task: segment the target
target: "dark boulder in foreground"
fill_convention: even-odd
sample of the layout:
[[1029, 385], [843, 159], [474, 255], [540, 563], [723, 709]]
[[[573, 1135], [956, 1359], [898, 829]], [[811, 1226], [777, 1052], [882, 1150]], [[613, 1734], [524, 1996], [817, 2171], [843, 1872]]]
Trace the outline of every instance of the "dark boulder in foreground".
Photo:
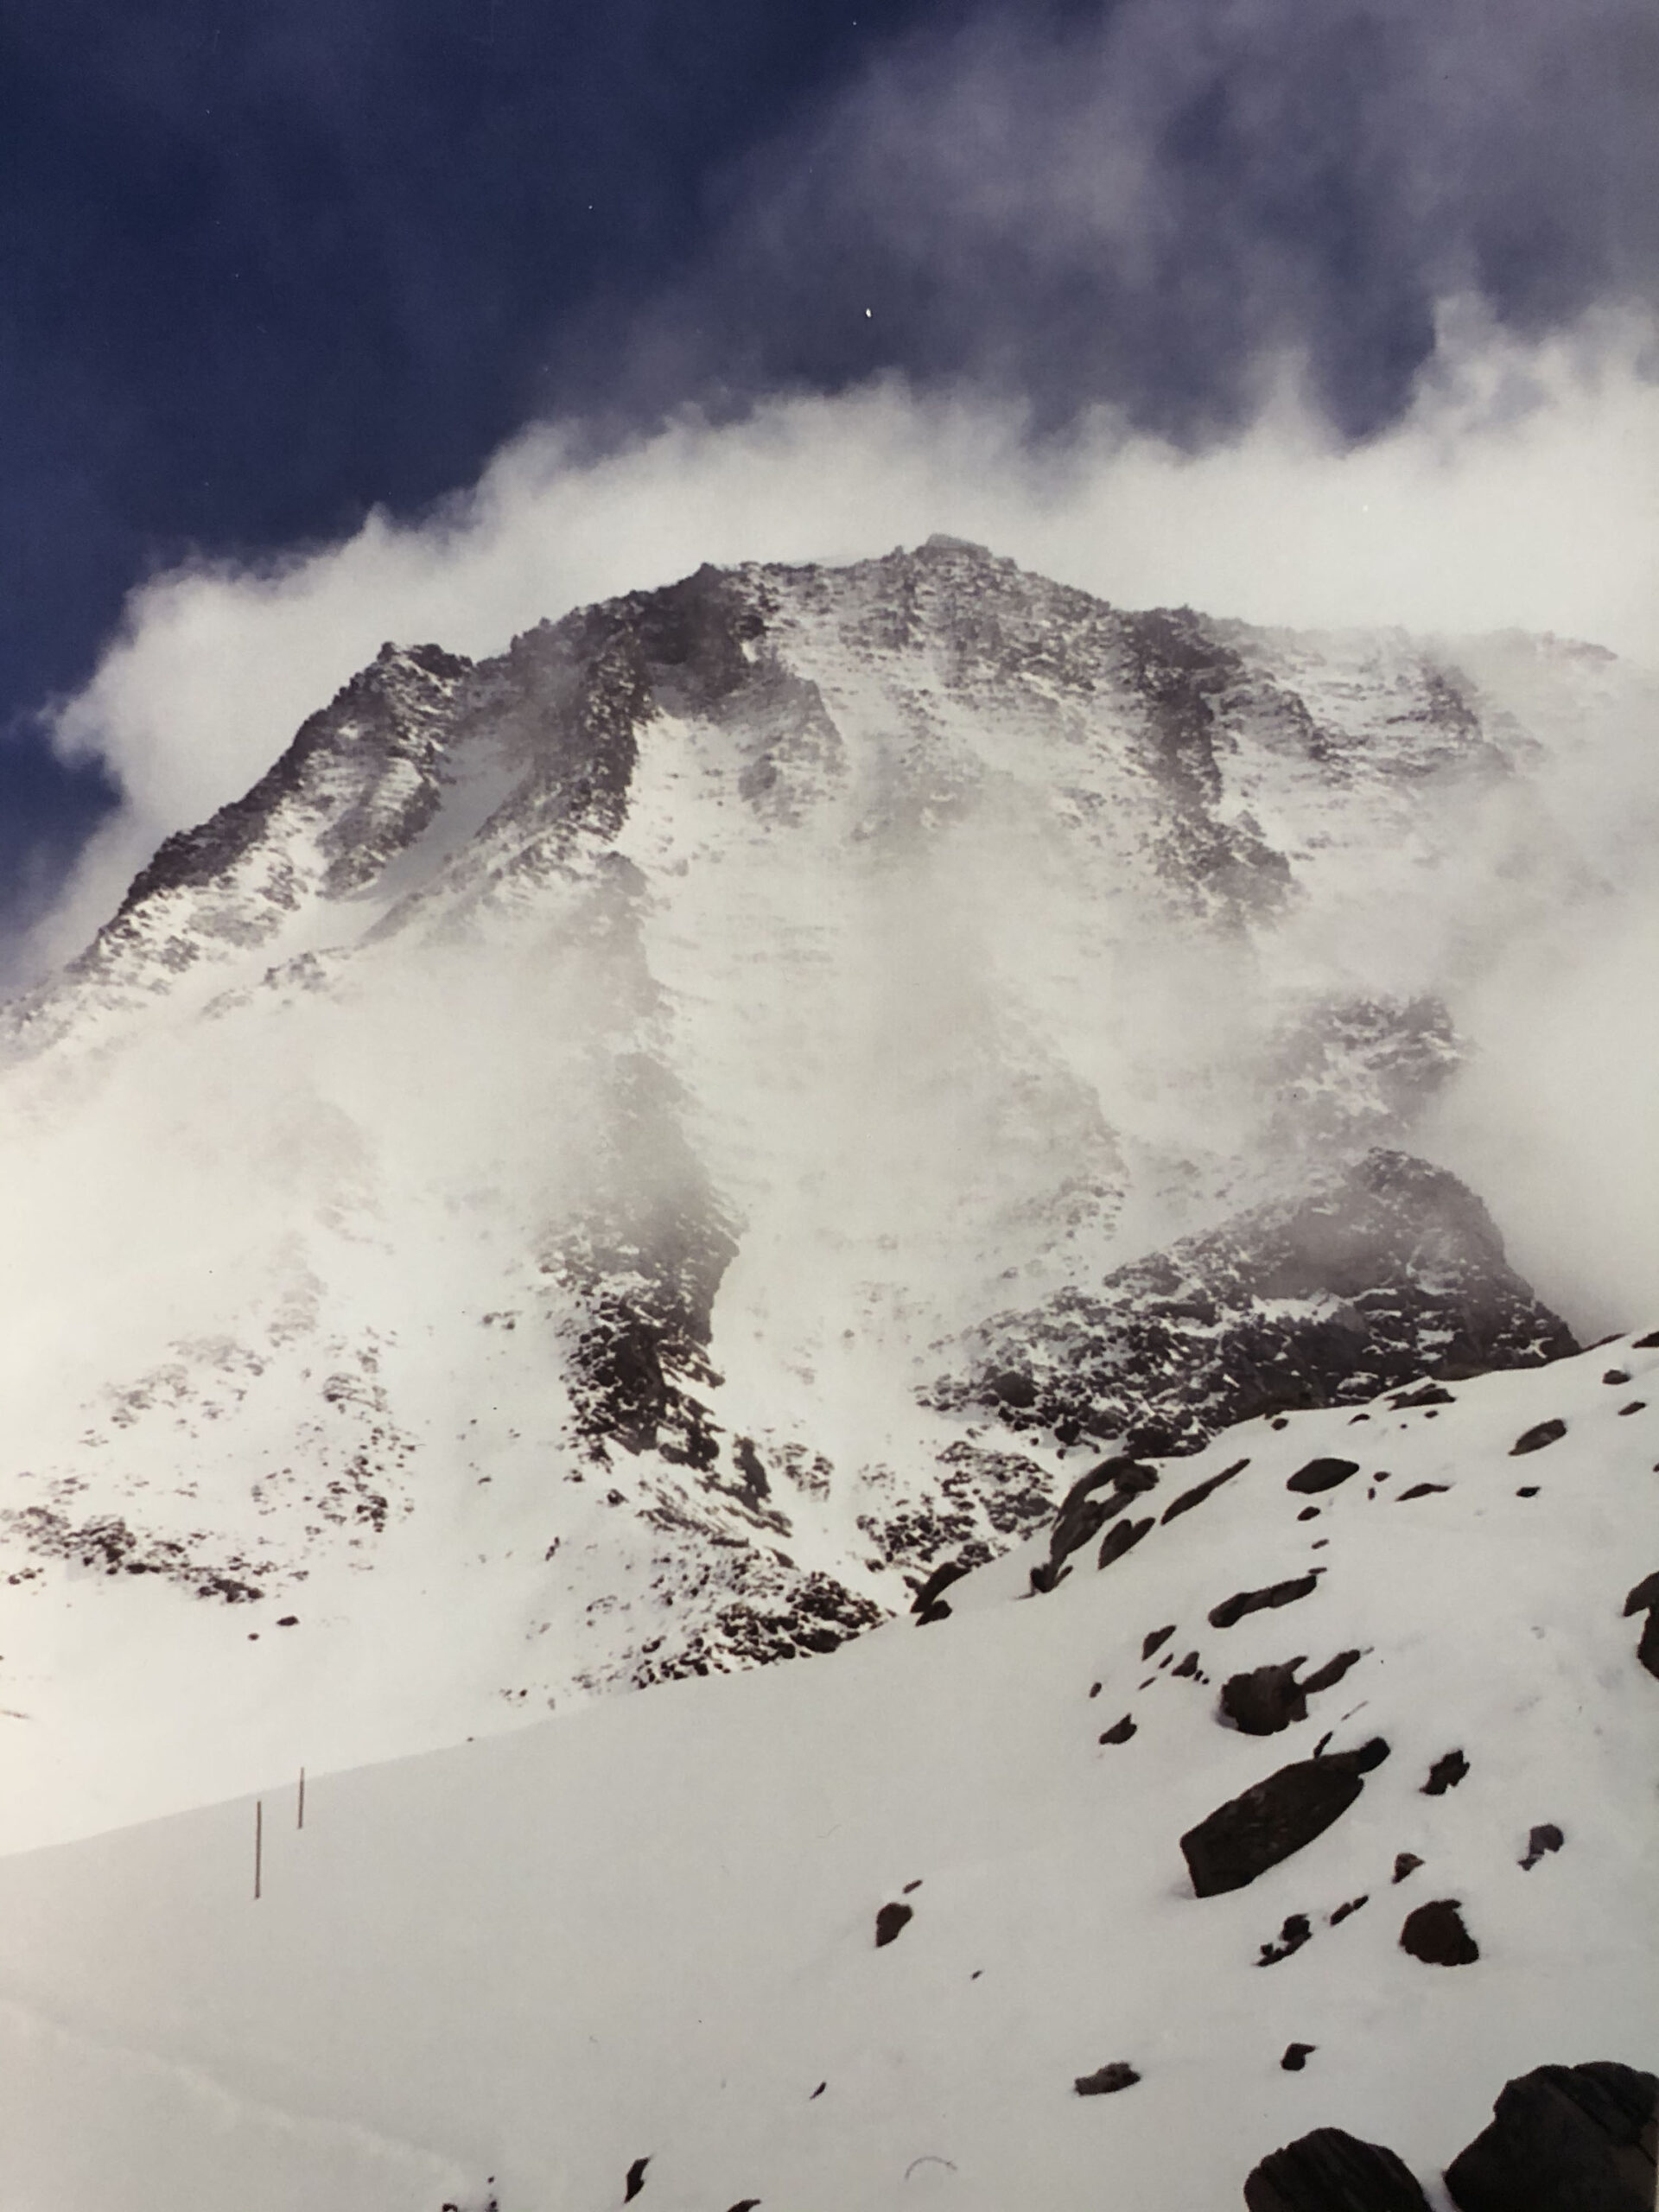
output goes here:
[[1369, 2144], [1338, 2128], [1324, 2126], [1271, 2153], [1253, 2170], [1244, 2183], [1244, 2202], [1249, 2212], [1430, 2212], [1427, 2201], [1414, 2176], [1394, 2152], [1383, 2146]]
[[1605, 2062], [1573, 2066], [1545, 2065], [1507, 2083], [1496, 2102], [1493, 2121], [1446, 2169], [1446, 2183], [1460, 2212], [1653, 2212], [1656, 2198], [1656, 2141], [1659, 2135], [1659, 2077], [1616, 2063]]
[[1363, 1777], [1389, 1757], [1389, 1746], [1382, 1738], [1375, 1738], [1357, 1750], [1299, 1762], [1281, 1769], [1223, 1805], [1179, 1840], [1197, 1896], [1206, 1897], [1243, 1887], [1314, 1840], [1355, 1803], [1363, 1790]]

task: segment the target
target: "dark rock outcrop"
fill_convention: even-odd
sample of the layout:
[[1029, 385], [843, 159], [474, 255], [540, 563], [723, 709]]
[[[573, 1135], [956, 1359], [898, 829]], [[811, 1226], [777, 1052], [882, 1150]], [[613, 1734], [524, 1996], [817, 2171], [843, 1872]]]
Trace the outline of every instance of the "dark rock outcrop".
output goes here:
[[1367, 2143], [1340, 2129], [1325, 2126], [1268, 2155], [1247, 2177], [1243, 2193], [1248, 2212], [1429, 2212], [1427, 2201], [1414, 2176], [1395, 2154], [1385, 2147]]
[[1423, 1962], [1447, 1967], [1476, 1962], [1480, 1956], [1478, 1947], [1462, 1920], [1459, 1899], [1440, 1899], [1426, 1903], [1407, 1916], [1399, 1938], [1400, 1947]]
[[1460, 1750], [1453, 1750], [1443, 1755], [1432, 1764], [1427, 1779], [1421, 1787], [1421, 1794], [1434, 1796], [1443, 1795], [1450, 1789], [1457, 1786], [1470, 1770], [1469, 1763]]
[[1316, 1839], [1359, 1798], [1364, 1777], [1389, 1755], [1385, 1741], [1376, 1738], [1356, 1751], [1299, 1762], [1281, 1770], [1223, 1805], [1179, 1840], [1197, 1896], [1205, 1897], [1242, 1888]]
[[927, 1624], [950, 1617], [951, 1609], [942, 1602], [943, 1592], [972, 1571], [969, 1564], [959, 1560], [941, 1563], [915, 1588], [911, 1611], [917, 1617], [918, 1624]]
[[1259, 1610], [1276, 1608], [1296, 1601], [1312, 1593], [1317, 1586], [1318, 1573], [1312, 1570], [1306, 1575], [1284, 1581], [1258, 1591], [1236, 1593], [1211, 1610], [1207, 1617], [1212, 1627], [1230, 1628], [1249, 1614]]
[[1508, 1265], [1498, 1233], [1481, 1202], [1450, 1173], [1400, 1152], [1376, 1150], [1295, 1200], [1275, 1201], [1109, 1274], [1097, 1289], [1065, 1288], [1031, 1310], [997, 1315], [976, 1333], [964, 1369], [940, 1379], [926, 1397], [943, 1409], [977, 1408], [1017, 1429], [1049, 1430], [1064, 1443], [1133, 1435], [1155, 1426], [1167, 1452], [1192, 1451], [1228, 1425], [1282, 1409], [1364, 1402], [1391, 1388], [1548, 1361], [1579, 1349], [1569, 1331]]
[[1137, 2071], [1125, 2061], [1109, 2063], [1091, 2074], [1077, 2077], [1074, 2083], [1075, 2094], [1084, 2096], [1116, 2093], [1136, 2084], [1141, 2078]]
[[875, 1926], [875, 1944], [877, 1948], [886, 1947], [893, 1941], [913, 1917], [913, 1908], [901, 1902], [886, 1903], [878, 1911]]
[[1279, 1962], [1293, 1955], [1312, 1939], [1312, 1929], [1308, 1916], [1302, 1914], [1293, 1914], [1286, 1917], [1276, 1942], [1261, 1944], [1257, 1965], [1264, 1967]]
[[1250, 1464], [1248, 1457], [1238, 1460], [1219, 1472], [1179, 1494], [1165, 1510], [1161, 1519], [1166, 1524], [1204, 1502]]
[[1098, 1740], [1102, 1745], [1116, 1745], [1128, 1742], [1136, 1732], [1136, 1726], [1131, 1715], [1126, 1713], [1118, 1722], [1100, 1735]]
[[1220, 1710], [1224, 1718], [1243, 1732], [1266, 1736], [1306, 1719], [1308, 1697], [1334, 1685], [1362, 1656], [1357, 1649], [1342, 1652], [1313, 1675], [1299, 1681], [1298, 1671], [1306, 1662], [1302, 1656], [1281, 1663], [1269, 1663], [1229, 1678], [1220, 1692]]
[[1656, 2139], [1659, 2135], [1659, 2077], [1616, 2063], [1597, 2062], [1574, 2066], [1545, 2065], [1508, 2082], [1496, 2101], [1493, 2121], [1446, 2168], [1446, 2185], [1461, 2212], [1653, 2212], [1656, 2188]]
[[1104, 1568], [1122, 1557], [1147, 1535], [1154, 1524], [1154, 1517], [1149, 1516], [1140, 1520], [1121, 1522], [1109, 1532], [1102, 1545], [1097, 1563], [1098, 1568]]
[[1559, 1419], [1550, 1419], [1533, 1426], [1524, 1432], [1510, 1447], [1510, 1456], [1522, 1456], [1548, 1446], [1565, 1436], [1567, 1428], [1565, 1421]]
[[1624, 1618], [1643, 1611], [1647, 1616], [1637, 1647], [1637, 1656], [1639, 1662], [1651, 1674], [1659, 1678], [1659, 1571], [1646, 1577], [1628, 1593], [1623, 1611]]
[[1544, 1856], [1560, 1851], [1565, 1840], [1561, 1829], [1553, 1822], [1533, 1826], [1529, 1833], [1527, 1854], [1518, 1862], [1523, 1871], [1529, 1871], [1541, 1861]]
[[1338, 1486], [1358, 1471], [1359, 1463], [1336, 1457], [1321, 1457], [1309, 1461], [1288, 1478], [1285, 1487], [1291, 1491], [1304, 1494], [1316, 1494]]

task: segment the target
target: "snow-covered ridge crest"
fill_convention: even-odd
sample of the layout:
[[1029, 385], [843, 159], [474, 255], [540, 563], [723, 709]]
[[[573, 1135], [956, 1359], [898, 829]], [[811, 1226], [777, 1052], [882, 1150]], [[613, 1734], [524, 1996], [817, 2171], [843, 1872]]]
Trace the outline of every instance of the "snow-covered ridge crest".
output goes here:
[[[1, 1347], [13, 1421], [0, 1497], [18, 1733], [6, 1740], [20, 1840], [161, 1810], [283, 1766], [315, 1719], [301, 1686], [347, 1680], [310, 1755], [327, 1764], [449, 1740], [623, 1686], [826, 1649], [898, 1608], [944, 1562], [988, 1559], [1041, 1523], [1084, 1449], [1106, 1448], [1154, 1412], [1192, 1446], [1239, 1409], [1219, 1383], [1248, 1352], [1286, 1403], [1460, 1362], [1543, 1359], [1571, 1338], [1504, 1262], [1502, 1240], [1412, 1160], [1460, 1066], [1458, 989], [1521, 925], [1594, 877], [1611, 848], [1548, 824], [1550, 763], [1594, 750], [1620, 671], [1571, 649], [1488, 645], [1478, 664], [1396, 633], [1298, 638], [1173, 609], [1128, 613], [956, 542], [845, 568], [745, 566], [577, 611], [474, 665], [431, 645], [388, 651], [315, 717], [247, 798], [164, 846], [83, 957], [5, 1010], [0, 1138], [22, 1298]], [[982, 1389], [1070, 1300], [1085, 1318], [1186, 1237], [1230, 1251], [1373, 1159], [1406, 1160], [1389, 1273], [1288, 1294], [1239, 1274], [1208, 1319], [1165, 1298], [1154, 1375], [1094, 1317], [1089, 1357], [1119, 1377], [1081, 1409]]]

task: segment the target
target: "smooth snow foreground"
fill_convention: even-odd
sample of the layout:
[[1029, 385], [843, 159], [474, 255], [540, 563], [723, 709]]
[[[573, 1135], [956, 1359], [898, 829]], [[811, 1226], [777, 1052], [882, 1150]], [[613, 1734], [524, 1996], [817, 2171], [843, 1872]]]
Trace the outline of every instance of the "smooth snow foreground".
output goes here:
[[[604, 2212], [632, 2183], [644, 2212], [874, 2212], [915, 2205], [1222, 2212], [1263, 2152], [1323, 2123], [1394, 2146], [1444, 2207], [1440, 2171], [1484, 2125], [1504, 2079], [1543, 2062], [1652, 2063], [1659, 2047], [1659, 1681], [1641, 1665], [1626, 1592], [1659, 1567], [1659, 1350], [1621, 1340], [1548, 1368], [1458, 1384], [1450, 1402], [1310, 1413], [1230, 1431], [1134, 1502], [1153, 1527], [1103, 1572], [1091, 1541], [1051, 1594], [1027, 1594], [1038, 1542], [950, 1588], [949, 1619], [886, 1627], [822, 1661], [659, 1688], [489, 1741], [310, 1782], [301, 1832], [292, 1782], [276, 1776], [264, 1799], [264, 1897], [254, 1902], [251, 1799], [0, 1862], [0, 2114], [7, 2212], [430, 2211], [499, 2202], [501, 2212]], [[1179, 1839], [1224, 1801], [1313, 1750], [1328, 1731], [1333, 1752], [1382, 1738], [1390, 1751], [1334, 1826], [1246, 1888], [1196, 1898]], [[1306, 1655], [1309, 1672], [1349, 1649], [1361, 1656], [1281, 1733], [1254, 1737], [1219, 1725], [1218, 1687], [1233, 1674]], [[1454, 1899], [1480, 1956], [1461, 1967], [1425, 1965], [1399, 1947], [1407, 1913]], [[1317, 1569], [1310, 1593], [1213, 1627], [1212, 1608]], [[1317, 1456], [1358, 1462], [1334, 1488], [1288, 1491], [1287, 1480]], [[1116, 2094], [1079, 2096], [1073, 2082], [1118, 2061], [1141, 2078]], [[1248, 1455], [1248, 1466], [1171, 1520], [1177, 1497]], [[1553, 1824], [1563, 1840], [1522, 1868], [1532, 1830]], [[1423, 1786], [1452, 1751], [1467, 1770], [1435, 1795]], [[912, 1916], [878, 1948], [877, 1912], [892, 1904]], [[1262, 1965], [1297, 1914], [1311, 1939]], [[1516, 1456], [1516, 1440], [1553, 1421], [1565, 1434]], [[1291, 2042], [1313, 2046], [1300, 2072], [1280, 2064]]]

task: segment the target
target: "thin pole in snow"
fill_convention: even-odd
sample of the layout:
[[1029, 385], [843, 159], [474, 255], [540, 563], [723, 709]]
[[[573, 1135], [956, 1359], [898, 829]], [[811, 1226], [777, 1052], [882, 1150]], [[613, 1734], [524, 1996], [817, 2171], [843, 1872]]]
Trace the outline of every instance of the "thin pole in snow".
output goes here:
[[256, 1801], [256, 1818], [254, 1885], [253, 1894], [255, 1901], [260, 1900], [262, 1891], [263, 1817], [263, 1801]]
[[303, 1830], [305, 1820], [305, 1769], [302, 1766], [299, 1772], [297, 1816], [296, 1825], [299, 1829]]

